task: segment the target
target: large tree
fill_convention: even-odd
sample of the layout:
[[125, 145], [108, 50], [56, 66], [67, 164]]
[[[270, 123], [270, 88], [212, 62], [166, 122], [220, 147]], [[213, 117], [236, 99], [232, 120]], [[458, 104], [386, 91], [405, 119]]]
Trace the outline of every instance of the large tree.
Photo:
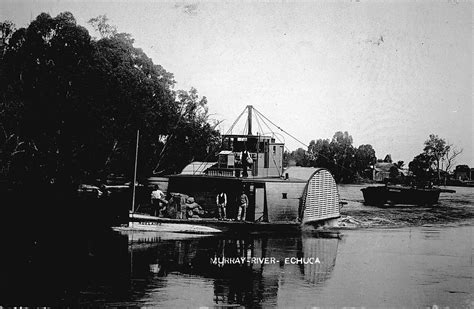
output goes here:
[[432, 167], [433, 166], [432, 161], [432, 157], [425, 153], [421, 153], [415, 157], [414, 158], [409, 164], [409, 169], [412, 173], [417, 179], [420, 183], [428, 181], [433, 177], [434, 171]]
[[330, 144], [334, 158], [334, 168], [333, 172], [336, 179], [341, 182], [350, 182], [354, 180], [356, 174], [355, 169], [355, 150], [352, 144], [353, 142], [352, 137], [347, 131], [343, 132], [339, 131], [334, 134], [334, 135]]
[[438, 182], [440, 178], [440, 163], [442, 159], [446, 154], [449, 151], [450, 147], [443, 138], [441, 138], [434, 134], [430, 134], [428, 140], [426, 140], [424, 144], [425, 146], [423, 150], [425, 154], [431, 158], [431, 160], [435, 165], [438, 176]]
[[173, 124], [173, 128], [170, 133], [165, 138], [165, 142], [157, 157], [158, 159], [154, 171], [156, 173], [171, 173], [179, 171], [188, 163], [192, 161], [205, 161], [216, 160], [216, 155], [220, 142], [220, 137], [218, 133], [215, 129], [215, 125], [210, 124], [206, 97], [200, 98], [196, 89], [192, 87], [189, 91], [177, 90], [177, 96], [179, 108], [179, 116]]
[[332, 151], [329, 139], [319, 139], [317, 140], [312, 140], [309, 145], [308, 151], [311, 155], [311, 160], [310, 165], [316, 167], [323, 167], [333, 171], [334, 165], [334, 155]]
[[0, 23], [0, 126], [0, 151], [2, 176], [13, 181], [40, 180], [45, 182], [76, 183], [104, 177], [111, 173], [131, 175], [133, 167], [136, 131], [140, 129], [139, 175], [145, 176], [154, 171], [168, 173], [177, 172], [194, 158], [204, 159], [211, 150], [206, 146], [215, 142], [217, 133], [209, 123], [205, 98], [199, 99], [196, 90], [176, 93], [173, 89], [175, 82], [172, 74], [153, 62], [141, 49], [134, 47], [131, 35], [118, 32], [116, 28], [107, 25], [105, 15], [91, 20], [91, 24], [99, 31], [100, 39], [92, 38], [87, 30], [78, 24], [71, 13], [65, 12], [55, 17], [42, 13], [25, 28], [15, 30], [10, 22]]
[[284, 156], [284, 160], [285, 160], [289, 163], [290, 160], [293, 160], [297, 166], [307, 167], [310, 166], [310, 156], [306, 150], [302, 148], [298, 148], [297, 150], [293, 151], [290, 153], [286, 153], [286, 156]]
[[356, 150], [352, 144], [353, 142], [351, 135], [347, 132], [337, 131], [331, 140], [325, 139], [312, 140], [309, 145], [307, 151], [301, 148], [288, 154], [286, 160], [288, 161], [291, 159], [295, 160], [297, 165], [302, 166], [322, 167], [328, 169], [334, 176], [337, 182], [353, 182], [358, 173], [360, 177], [376, 161], [375, 152], [371, 145], [361, 145]]
[[452, 144], [447, 143], [444, 139], [432, 133], [424, 143], [423, 153], [415, 157], [409, 165], [410, 171], [412, 171], [415, 176], [419, 178], [425, 178], [436, 173], [437, 182], [440, 183], [441, 171], [449, 172], [455, 163], [455, 159], [462, 151], [462, 149], [458, 149]]
[[360, 145], [355, 151], [355, 159], [356, 169], [359, 175], [364, 175], [364, 173], [368, 170], [372, 170], [373, 166], [376, 162], [376, 158], [375, 151], [371, 145], [369, 144], [363, 144], [365, 145]]

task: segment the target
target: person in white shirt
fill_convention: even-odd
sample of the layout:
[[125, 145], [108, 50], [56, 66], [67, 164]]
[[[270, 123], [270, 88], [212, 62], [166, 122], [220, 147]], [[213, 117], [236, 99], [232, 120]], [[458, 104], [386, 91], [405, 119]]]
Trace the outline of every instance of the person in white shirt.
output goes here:
[[160, 190], [158, 185], [154, 185], [154, 189], [151, 193], [151, 202], [154, 208], [154, 215], [157, 216], [157, 213], [161, 218], [163, 215], [164, 205], [164, 201], [165, 197], [164, 193]]
[[238, 212], [237, 221], [245, 221], [246, 219], [246, 212], [249, 202], [248, 198], [244, 191], [243, 190], [239, 199], [239, 205]]

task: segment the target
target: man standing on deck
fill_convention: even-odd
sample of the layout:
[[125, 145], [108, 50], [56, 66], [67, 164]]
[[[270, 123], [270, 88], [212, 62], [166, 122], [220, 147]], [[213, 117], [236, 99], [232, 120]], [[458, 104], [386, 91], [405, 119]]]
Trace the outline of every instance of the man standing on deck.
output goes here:
[[161, 218], [163, 215], [163, 207], [164, 203], [163, 202], [165, 197], [164, 193], [160, 190], [158, 185], [154, 185], [154, 189], [151, 193], [151, 200], [154, 210], [154, 214], [156, 217], [158, 213]]
[[220, 220], [225, 219], [226, 219], [226, 211], [227, 197], [225, 192], [222, 192], [218, 194], [216, 198], [216, 203], [218, 208], [219, 218]]
[[239, 207], [238, 212], [237, 221], [245, 221], [246, 215], [246, 211], [248, 204], [248, 198], [243, 189], [239, 199]]
[[244, 149], [244, 150], [241, 155], [241, 162], [243, 170], [242, 175], [244, 177], [248, 177], [248, 174], [247, 169], [252, 163], [252, 159], [247, 149]]

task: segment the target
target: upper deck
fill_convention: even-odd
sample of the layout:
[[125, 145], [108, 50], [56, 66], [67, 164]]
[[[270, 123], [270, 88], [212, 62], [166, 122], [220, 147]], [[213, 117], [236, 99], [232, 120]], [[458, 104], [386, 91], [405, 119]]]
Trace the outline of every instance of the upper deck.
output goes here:
[[222, 149], [218, 155], [218, 163], [204, 171], [206, 175], [213, 176], [242, 177], [245, 162], [242, 162], [242, 155], [244, 150], [248, 151], [249, 155], [252, 159], [252, 163], [247, 165], [248, 178], [275, 177], [281, 177], [283, 174], [283, 162], [284, 144], [275, 141], [275, 139], [269, 136], [253, 135], [223, 135], [221, 149]]
[[[220, 151], [217, 156], [218, 158], [217, 162], [208, 162], [192, 163], [185, 168], [182, 174], [202, 175], [222, 177], [241, 178], [279, 178], [283, 176], [283, 165], [284, 143], [276, 141], [274, 137], [262, 133], [252, 134], [252, 116], [255, 111], [256, 117], [259, 113], [250, 105], [248, 105], [229, 129], [230, 133], [243, 114], [247, 111], [246, 127], [243, 134], [226, 134], [222, 135]], [[244, 150], [248, 152], [251, 162], [242, 159]], [[261, 121], [256, 121], [259, 125]]]

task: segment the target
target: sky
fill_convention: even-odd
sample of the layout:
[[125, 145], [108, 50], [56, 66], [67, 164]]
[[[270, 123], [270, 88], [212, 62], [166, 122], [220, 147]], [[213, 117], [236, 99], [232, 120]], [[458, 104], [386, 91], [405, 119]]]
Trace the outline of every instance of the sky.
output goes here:
[[[379, 159], [390, 153], [394, 161], [402, 160], [407, 164], [423, 150], [423, 144], [430, 134], [436, 134], [463, 151], [455, 162], [474, 167], [473, 112], [473, 38], [472, 5], [470, 1], [363, 1], [240, 1], [214, 2], [192, 1], [42, 1], [12, 1], [0, 0], [0, 20], [11, 20], [19, 27], [24, 27], [42, 11], [54, 16], [63, 11], [71, 11], [80, 25], [86, 26], [90, 18], [105, 14], [119, 31], [133, 34], [136, 47], [142, 48], [147, 55], [174, 75], [177, 82], [175, 89], [188, 90], [194, 86], [201, 96], [207, 96], [210, 118], [223, 121], [218, 129], [225, 133], [246, 106], [252, 105], [273, 122], [307, 145], [312, 140], [331, 139], [336, 131], [348, 131], [356, 147], [362, 144], [372, 144]], [[289, 150], [305, 146], [276, 130], [280, 140], [284, 140]], [[268, 130], [262, 123], [263, 131], [254, 123], [254, 132], [269, 134]], [[99, 36], [89, 28], [92, 36]]]

